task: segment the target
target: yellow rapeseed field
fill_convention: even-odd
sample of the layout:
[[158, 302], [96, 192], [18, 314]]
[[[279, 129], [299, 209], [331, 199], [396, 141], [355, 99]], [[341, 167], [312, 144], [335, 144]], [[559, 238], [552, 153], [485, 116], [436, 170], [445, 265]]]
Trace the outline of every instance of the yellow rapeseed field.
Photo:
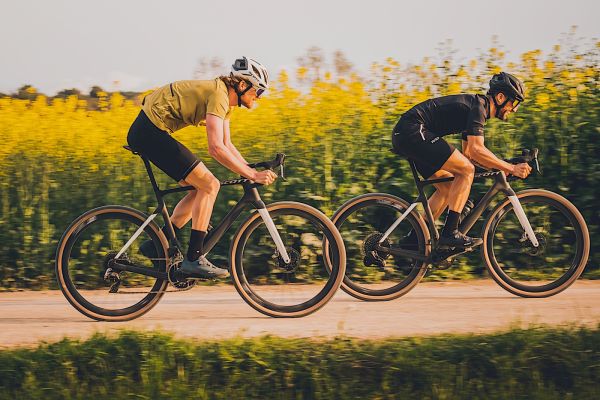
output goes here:
[[[295, 87], [288, 71], [279, 72], [273, 88], [254, 110], [235, 109], [232, 120], [233, 141], [249, 160], [268, 159], [278, 152], [288, 153], [288, 180], [264, 191], [266, 200], [283, 198], [310, 202], [330, 214], [344, 201], [355, 195], [371, 191], [387, 191], [409, 197], [413, 194], [412, 178], [403, 164], [389, 152], [391, 129], [401, 114], [413, 105], [430, 97], [463, 92], [483, 93], [491, 74], [502, 69], [515, 74], [525, 81], [527, 100], [509, 124], [490, 123], [486, 130], [486, 144], [498, 154], [510, 156], [524, 145], [541, 148], [546, 174], [535, 183], [566, 193], [585, 212], [593, 235], [598, 233], [598, 215], [591, 210], [592, 204], [598, 205], [600, 180], [600, 147], [598, 93], [598, 58], [600, 43], [582, 53], [556, 47], [551, 54], [534, 51], [523, 54], [519, 63], [507, 63], [501, 50], [492, 48], [478, 59], [459, 64], [449, 58], [436, 61], [427, 58], [419, 65], [402, 65], [392, 58], [373, 64], [367, 77], [350, 72], [341, 76], [331, 73]], [[141, 162], [123, 149], [128, 129], [139, 111], [141, 98], [126, 101], [120, 93], [101, 93], [97, 107], [90, 108], [88, 102], [73, 96], [63, 99], [50, 99], [40, 94], [33, 101], [0, 97], [0, 126], [2, 141], [0, 149], [0, 288], [51, 286], [53, 277], [52, 263], [56, 242], [70, 221], [86, 209], [109, 203], [123, 204], [147, 210], [153, 206], [153, 197]], [[206, 149], [205, 130], [201, 128], [185, 128], [175, 136], [200, 156], [220, 179], [233, 176], [209, 158]], [[222, 193], [215, 213], [221, 213], [240, 193], [229, 189]], [[305, 78], [306, 70], [294, 71], [296, 78]], [[159, 173], [160, 184], [169, 183], [168, 178]], [[481, 269], [466, 267], [468, 271], [477, 273]], [[598, 266], [598, 255], [591, 262]]]

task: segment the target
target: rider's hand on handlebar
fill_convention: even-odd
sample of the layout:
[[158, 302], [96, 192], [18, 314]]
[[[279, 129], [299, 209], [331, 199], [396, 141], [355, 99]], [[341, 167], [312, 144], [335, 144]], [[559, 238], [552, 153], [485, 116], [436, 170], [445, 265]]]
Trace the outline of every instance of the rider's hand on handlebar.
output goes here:
[[527, 163], [521, 163], [513, 165], [513, 170], [512, 168], [511, 174], [519, 178], [524, 179], [531, 173], [532, 169]]
[[268, 185], [274, 182], [277, 177], [277, 176], [273, 171], [269, 170], [266, 170], [262, 171], [257, 171], [254, 177], [253, 181], [259, 184], [266, 185]]

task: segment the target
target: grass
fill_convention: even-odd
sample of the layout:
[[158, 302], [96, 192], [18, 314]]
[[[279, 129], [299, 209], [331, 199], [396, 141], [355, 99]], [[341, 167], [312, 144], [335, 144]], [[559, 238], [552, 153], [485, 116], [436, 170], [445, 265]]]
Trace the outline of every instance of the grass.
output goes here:
[[551, 329], [547, 328], [517, 329], [497, 334], [393, 339], [377, 341], [362, 341], [345, 338], [330, 340], [289, 339], [274, 337], [217, 341], [183, 341], [161, 333], [123, 332], [113, 338], [97, 334], [85, 342], [65, 340], [31, 349], [13, 349], [0, 352], [0, 399], [35, 398], [56, 399], [168, 399], [459, 399], [591, 399], [600, 397], [600, 327], [594, 328]]

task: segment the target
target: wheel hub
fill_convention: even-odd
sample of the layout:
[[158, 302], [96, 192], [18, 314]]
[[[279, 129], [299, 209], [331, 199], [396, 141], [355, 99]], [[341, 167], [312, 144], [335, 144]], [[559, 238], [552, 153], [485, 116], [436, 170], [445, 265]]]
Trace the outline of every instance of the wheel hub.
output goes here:
[[286, 250], [290, 259], [290, 263], [286, 263], [278, 252], [276, 254], [278, 265], [278, 267], [286, 273], [291, 273], [296, 272], [299, 266], [300, 256], [299, 252], [293, 248], [286, 248]]
[[546, 237], [541, 233], [535, 233], [536, 238], [538, 241], [538, 247], [535, 247], [527, 237], [525, 233], [520, 241], [521, 245], [526, 253], [532, 256], [541, 256], [545, 254], [547, 243]]

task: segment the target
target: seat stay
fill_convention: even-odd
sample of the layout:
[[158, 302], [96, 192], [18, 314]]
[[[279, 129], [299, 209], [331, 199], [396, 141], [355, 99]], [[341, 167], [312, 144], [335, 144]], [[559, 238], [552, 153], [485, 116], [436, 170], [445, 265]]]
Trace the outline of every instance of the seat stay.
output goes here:
[[151, 214], [144, 222], [136, 231], [126, 243], [119, 251], [115, 257], [115, 259], [118, 259], [131, 245], [143, 231], [146, 227], [157, 215], [158, 214]]
[[384, 242], [394, 230], [412, 211], [418, 204], [418, 202], [413, 202], [407, 209], [386, 231], [383, 236], [379, 239], [378, 244], [380, 244]]

